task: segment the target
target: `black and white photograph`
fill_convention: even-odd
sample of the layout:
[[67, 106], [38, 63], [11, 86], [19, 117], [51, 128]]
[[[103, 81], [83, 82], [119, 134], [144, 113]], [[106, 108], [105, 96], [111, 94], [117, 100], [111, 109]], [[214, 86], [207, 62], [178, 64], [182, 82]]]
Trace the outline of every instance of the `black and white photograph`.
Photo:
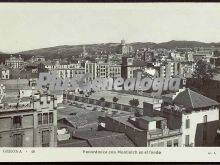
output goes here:
[[102, 147], [140, 147], [151, 148], [158, 147], [220, 147], [220, 8], [220, 4], [214, 3], [84, 3], [0, 3], [0, 147], [14, 148], [51, 147], [61, 148]]

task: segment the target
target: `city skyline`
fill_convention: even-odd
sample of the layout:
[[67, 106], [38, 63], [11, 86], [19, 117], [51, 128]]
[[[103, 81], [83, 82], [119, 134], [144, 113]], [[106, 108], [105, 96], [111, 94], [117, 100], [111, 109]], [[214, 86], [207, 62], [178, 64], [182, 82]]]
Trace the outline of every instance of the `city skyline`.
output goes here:
[[100, 43], [119, 43], [121, 39], [125, 39], [128, 43], [135, 42], [153, 42], [157, 43], [166, 42], [172, 40], [182, 40], [206, 42], [219, 42], [216, 36], [220, 35], [219, 29], [220, 25], [219, 17], [217, 16], [219, 9], [219, 4], [211, 3], [213, 4], [192, 3], [182, 4], [184, 3], [154, 4], [150, 3], [140, 4], [88, 4], [56, 4], [30, 4], [26, 3], [18, 4], [6, 4], [0, 4], [0, 35], [4, 40], [0, 47], [0, 51], [8, 53], [14, 53], [27, 50], [50, 47], [61, 45], [74, 45]]

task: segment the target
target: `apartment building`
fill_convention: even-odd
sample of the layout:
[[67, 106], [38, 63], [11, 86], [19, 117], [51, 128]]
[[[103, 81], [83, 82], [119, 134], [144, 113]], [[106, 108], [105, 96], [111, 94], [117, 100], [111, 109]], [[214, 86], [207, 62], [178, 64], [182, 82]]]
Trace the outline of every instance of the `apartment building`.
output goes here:
[[115, 79], [119, 77], [121, 77], [121, 65], [118, 64], [106, 63], [103, 62], [95, 63], [88, 61], [86, 61], [85, 66], [85, 73], [90, 73], [92, 77], [91, 76], [91, 80], [92, 80], [98, 77], [101, 78], [107, 78], [111, 77], [111, 78]]
[[121, 75], [121, 77], [125, 79], [129, 78], [133, 78], [135, 75], [135, 71], [138, 70], [143, 70], [144, 72], [145, 68], [148, 68], [153, 65], [152, 64], [144, 61], [136, 61], [131, 57], [122, 57]]
[[44, 64], [46, 69], [50, 70], [57, 69], [72, 69], [81, 68], [81, 64], [80, 62], [76, 63], [69, 63], [65, 61], [55, 60], [57, 61], [44, 61], [43, 64]]
[[196, 49], [193, 55], [193, 57], [194, 61], [203, 60], [201, 59], [206, 59], [208, 63], [209, 61], [210, 63], [210, 58], [213, 57], [214, 53], [214, 50], [210, 49], [199, 48], [201, 49]]
[[57, 108], [56, 96], [50, 95], [46, 92], [39, 92], [32, 95], [32, 97], [20, 98], [21, 99], [5, 97], [4, 89], [1, 85], [0, 120], [0, 147], [57, 147], [57, 112], [56, 108]]
[[85, 73], [90, 73], [91, 75], [91, 80], [95, 79], [97, 76], [97, 63], [91, 62], [90, 61], [86, 61], [85, 64]]
[[180, 62], [174, 61], [166, 61], [164, 62], [160, 65], [160, 69], [159, 73], [160, 77], [164, 77], [169, 78], [175, 75], [179, 75], [183, 73], [183, 71], [182, 64]]
[[10, 69], [6, 67], [0, 67], [0, 78], [3, 80], [10, 79]]
[[18, 58], [11, 55], [10, 54], [10, 58], [5, 60], [5, 65], [9, 67], [14, 69], [18, 68], [22, 68], [24, 64], [24, 60], [25, 59], [21, 58], [20, 54]]
[[83, 68], [64, 68], [66, 69], [62, 68], [55, 68], [57, 69], [50, 70], [50, 72], [55, 71], [57, 73], [58, 77], [62, 78], [63, 79], [68, 78], [79, 77], [79, 78], [83, 76], [85, 73], [85, 69]]

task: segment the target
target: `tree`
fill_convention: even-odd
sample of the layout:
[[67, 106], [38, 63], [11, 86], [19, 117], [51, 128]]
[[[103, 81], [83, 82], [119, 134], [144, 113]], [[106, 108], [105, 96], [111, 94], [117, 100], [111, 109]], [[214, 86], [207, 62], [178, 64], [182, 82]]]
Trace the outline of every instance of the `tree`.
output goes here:
[[[129, 104], [133, 107], [137, 108], [139, 104], [139, 100], [138, 99], [134, 99], [133, 97], [133, 99], [129, 101]], [[133, 111], [133, 108], [132, 109]]]
[[106, 98], [102, 97], [98, 100], [100, 100], [103, 107], [106, 106], [104, 104], [105, 100], [105, 99]]
[[116, 97], [114, 97], [113, 100], [114, 104], [115, 102], [116, 104], [119, 99]]
[[113, 97], [113, 100], [114, 104], [111, 105], [113, 105], [112, 107], [114, 110], [115, 107], [115, 102], [116, 104], [119, 99], [117, 97]]
[[217, 71], [216, 69], [211, 67], [211, 65], [207, 62], [203, 60], [199, 60], [196, 64], [194, 73], [192, 75], [193, 78], [195, 78], [205, 81], [203, 80], [208, 80], [213, 78], [216, 73], [217, 75]]
[[213, 78], [216, 73], [217, 75], [218, 71], [217, 69], [212, 67], [209, 63], [203, 60], [200, 60], [196, 63], [195, 70], [192, 75], [193, 80], [188, 81], [188, 86], [194, 90], [198, 92], [202, 92], [202, 90], [204, 87], [204, 82]]
[[101, 96], [100, 101], [104, 101], [103, 102], [106, 100], [104, 99], [106, 98], [102, 97]]

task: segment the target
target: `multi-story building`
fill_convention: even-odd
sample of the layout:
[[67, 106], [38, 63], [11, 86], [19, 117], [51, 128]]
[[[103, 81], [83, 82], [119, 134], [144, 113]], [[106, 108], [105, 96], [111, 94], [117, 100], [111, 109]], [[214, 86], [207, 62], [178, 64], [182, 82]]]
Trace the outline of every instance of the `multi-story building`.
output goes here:
[[98, 77], [99, 78], [111, 78], [115, 79], [121, 76], [121, 65], [118, 64], [106, 63], [103, 62], [95, 63], [88, 61], [86, 61], [85, 66], [85, 73], [90, 73], [92, 77], [91, 78], [92, 80]]
[[10, 79], [10, 69], [6, 67], [1, 67], [0, 70], [0, 75], [1, 77], [0, 78], [3, 80]]
[[57, 69], [70, 69], [81, 68], [81, 64], [80, 62], [76, 63], [69, 63], [65, 61], [61, 61], [57, 60], [58, 61], [44, 61], [43, 64], [44, 64], [46, 69], [50, 70]]
[[61, 69], [57, 68], [57, 69], [50, 70], [50, 72], [55, 71], [57, 73], [58, 77], [63, 78], [63, 79], [68, 78], [79, 77], [79, 78], [83, 76], [85, 73], [85, 69], [83, 68], [71, 68]]
[[214, 53], [214, 51], [210, 49], [197, 49], [194, 53], [193, 55], [194, 61], [202, 60], [203, 59], [207, 60], [207, 62], [210, 62], [210, 58], [213, 57]]
[[132, 141], [135, 145], [135, 146], [142, 147], [177, 147], [181, 146], [181, 134], [182, 134], [180, 129], [172, 130], [167, 127], [167, 121], [165, 118], [158, 116], [149, 116], [135, 117], [131, 117], [129, 114], [128, 116], [124, 116], [114, 117], [106, 116], [101, 122], [100, 120], [100, 125], [99, 129], [102, 125], [102, 129], [115, 132], [125, 133]]
[[10, 67], [11, 68], [15, 69], [16, 68], [22, 68], [24, 64], [24, 60], [25, 59], [21, 58], [20, 54], [18, 58], [14, 57], [11, 55], [9, 59], [5, 60], [5, 65]]
[[109, 74], [109, 64], [107, 63], [98, 63], [97, 66], [97, 77], [102, 78], [108, 78]]
[[33, 62], [41, 62], [45, 61], [45, 57], [43, 56], [32, 56], [32, 58], [28, 61]]
[[127, 55], [134, 50], [133, 49], [131, 46], [130, 46], [126, 44], [125, 40], [121, 40], [121, 43], [118, 48], [118, 53], [120, 54]]
[[[151, 114], [159, 114], [164, 117], [167, 118], [168, 122], [168, 127], [174, 129], [181, 129], [182, 131], [182, 145], [185, 146], [196, 146], [197, 140], [206, 142], [206, 137], [200, 137], [198, 136], [199, 132], [197, 125], [202, 123], [206, 123], [219, 120], [219, 107], [218, 109], [219, 104], [218, 102], [200, 94], [189, 89], [182, 89], [184, 90], [178, 92], [174, 94], [168, 94], [163, 96], [164, 103], [163, 104], [161, 111], [156, 111], [148, 107], [148, 115]], [[202, 131], [206, 131], [205, 129]]]
[[117, 64], [110, 64], [109, 67], [109, 77], [114, 78], [112, 79], [116, 79], [120, 77], [121, 77], [121, 65]]
[[2, 87], [1, 90], [0, 115], [0, 147], [57, 147], [57, 113], [56, 109], [57, 105], [56, 101], [56, 97], [47, 93], [36, 93], [31, 96], [33, 97], [25, 98], [6, 98]]
[[91, 62], [90, 61], [86, 61], [85, 64], [85, 73], [90, 73], [91, 75], [91, 80], [95, 79], [97, 76], [97, 63]]
[[130, 57], [123, 57], [122, 60], [121, 73], [121, 77], [125, 79], [129, 78], [133, 78], [135, 74], [134, 74], [136, 70], [138, 70], [139, 69], [144, 71], [145, 68], [147, 68], [153, 64], [143, 61], [134, 61], [134, 59]]
[[160, 71], [159, 73], [160, 77], [165, 77], [170, 78], [170, 77], [175, 75], [179, 75], [183, 73], [183, 68], [181, 67], [181, 63], [176, 61], [167, 61], [163, 62], [160, 66]]

